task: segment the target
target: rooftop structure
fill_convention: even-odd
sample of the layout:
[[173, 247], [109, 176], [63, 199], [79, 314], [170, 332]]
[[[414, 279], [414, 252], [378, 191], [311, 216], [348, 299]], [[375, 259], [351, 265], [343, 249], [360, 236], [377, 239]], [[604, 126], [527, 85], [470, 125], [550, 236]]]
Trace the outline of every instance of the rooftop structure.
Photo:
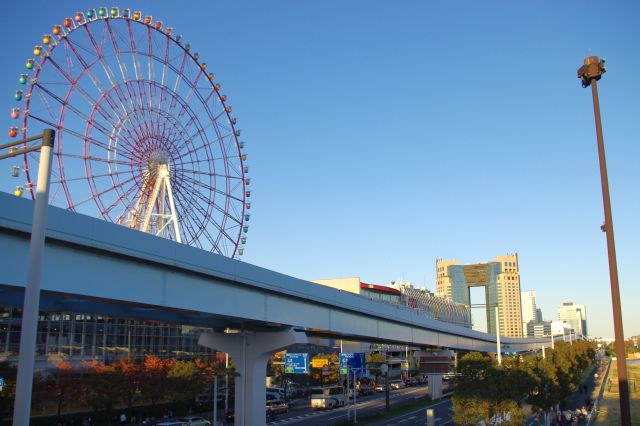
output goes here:
[[418, 289], [409, 283], [393, 283], [389, 286], [363, 283], [358, 276], [348, 278], [324, 279], [311, 281], [319, 284], [358, 294], [373, 300], [379, 300], [412, 308], [425, 312], [434, 319], [471, 328], [471, 315], [468, 307], [431, 293], [425, 287]]

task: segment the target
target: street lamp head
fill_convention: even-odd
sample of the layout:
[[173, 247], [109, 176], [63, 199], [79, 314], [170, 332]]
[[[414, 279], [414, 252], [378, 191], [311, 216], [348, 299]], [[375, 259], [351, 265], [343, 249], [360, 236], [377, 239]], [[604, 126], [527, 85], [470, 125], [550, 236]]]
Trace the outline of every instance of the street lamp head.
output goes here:
[[580, 78], [582, 83], [582, 87], [585, 88], [589, 86], [593, 80], [598, 81], [606, 71], [604, 64], [605, 64], [605, 59], [600, 59], [596, 56], [589, 56], [585, 58], [583, 66], [577, 71], [578, 78]]

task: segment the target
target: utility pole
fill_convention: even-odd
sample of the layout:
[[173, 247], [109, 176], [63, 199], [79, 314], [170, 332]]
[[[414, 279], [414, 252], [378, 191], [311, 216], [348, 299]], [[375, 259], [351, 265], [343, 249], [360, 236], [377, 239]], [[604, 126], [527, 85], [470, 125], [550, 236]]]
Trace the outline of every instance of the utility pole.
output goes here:
[[11, 148], [17, 145], [41, 139], [42, 144], [14, 151], [0, 157], [2, 159], [29, 152], [40, 150], [40, 154], [31, 235], [27, 265], [27, 278], [24, 296], [18, 363], [18, 368], [14, 406], [13, 425], [18, 426], [28, 425], [30, 420], [32, 391], [39, 309], [41, 277], [45, 244], [46, 225], [49, 195], [53, 148], [55, 136], [55, 131], [51, 129], [45, 129], [41, 135], [2, 145], [0, 149]]
[[592, 92], [599, 159], [605, 221], [601, 228], [606, 233], [612, 302], [616, 351], [620, 398], [621, 426], [631, 426], [630, 403], [624, 342], [624, 338], [619, 287], [613, 224], [604, 146], [597, 87], [597, 82], [606, 71], [604, 65], [605, 61], [595, 56], [589, 56], [585, 58], [583, 66], [576, 72], [581, 80], [583, 88], [591, 86]]
[[499, 315], [499, 311], [497, 305], [495, 308], [496, 324], [496, 339], [497, 353], [496, 351], [498, 365], [502, 364], [501, 346], [500, 335]]

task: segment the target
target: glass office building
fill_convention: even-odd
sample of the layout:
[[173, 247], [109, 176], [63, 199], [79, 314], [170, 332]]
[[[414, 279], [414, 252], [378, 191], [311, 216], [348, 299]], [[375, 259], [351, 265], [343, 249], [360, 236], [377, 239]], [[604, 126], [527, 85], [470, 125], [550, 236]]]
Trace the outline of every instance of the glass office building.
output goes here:
[[[36, 368], [41, 369], [53, 366], [59, 361], [64, 359], [78, 365], [81, 361], [95, 359], [105, 363], [109, 363], [121, 358], [142, 358], [146, 355], [155, 355], [168, 358], [191, 358], [214, 354], [212, 350], [197, 344], [200, 333], [211, 329], [180, 325], [154, 320], [132, 319], [114, 316], [67, 312], [40, 312], [36, 345]], [[9, 306], [0, 306], [0, 360], [17, 361], [20, 339], [22, 309]]]

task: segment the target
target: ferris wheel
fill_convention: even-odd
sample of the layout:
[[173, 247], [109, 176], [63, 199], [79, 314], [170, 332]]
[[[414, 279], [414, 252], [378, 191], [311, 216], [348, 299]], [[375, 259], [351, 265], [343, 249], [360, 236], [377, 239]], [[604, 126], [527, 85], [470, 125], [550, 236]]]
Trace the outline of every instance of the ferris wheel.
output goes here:
[[[20, 74], [14, 100], [19, 104], [10, 110], [16, 124], [8, 129], [11, 137], [35, 135], [50, 127], [56, 130], [50, 197], [51, 204], [235, 258], [243, 254], [248, 228], [251, 193], [243, 142], [220, 84], [192, 48], [161, 21], [129, 9], [99, 7], [76, 13], [52, 29], [33, 50], [33, 58], [27, 59], [25, 73]], [[23, 191], [33, 197], [37, 171], [38, 154], [27, 153], [22, 164], [11, 173], [26, 179], [16, 190], [17, 196]]]

